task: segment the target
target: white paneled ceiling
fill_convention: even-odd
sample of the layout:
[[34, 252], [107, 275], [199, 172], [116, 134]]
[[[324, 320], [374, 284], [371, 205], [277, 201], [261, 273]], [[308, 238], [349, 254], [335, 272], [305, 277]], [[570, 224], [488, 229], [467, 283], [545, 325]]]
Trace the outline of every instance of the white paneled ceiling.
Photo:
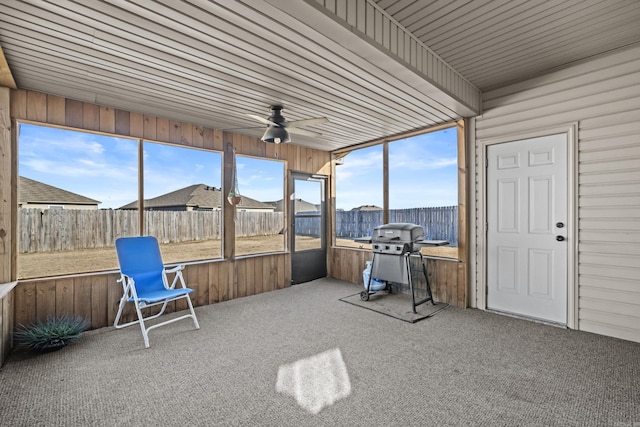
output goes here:
[[433, 50], [450, 65], [483, 91], [539, 75], [561, 66], [631, 44], [640, 42], [640, 1], [632, 0], [442, 0], [376, 0], [377, 4], [388, 12], [402, 25]]
[[331, 122], [307, 128], [324, 134], [322, 138], [293, 135], [293, 143], [328, 151], [447, 122], [479, 113], [480, 90], [539, 75], [548, 70], [640, 41], [640, 1], [630, 0], [475, 0], [471, 1], [389, 0], [142, 0], [72, 1], [0, 0], [0, 44], [17, 87], [213, 127], [261, 137], [264, 127], [246, 114], [268, 117], [270, 105], [281, 104], [287, 121], [326, 115]]

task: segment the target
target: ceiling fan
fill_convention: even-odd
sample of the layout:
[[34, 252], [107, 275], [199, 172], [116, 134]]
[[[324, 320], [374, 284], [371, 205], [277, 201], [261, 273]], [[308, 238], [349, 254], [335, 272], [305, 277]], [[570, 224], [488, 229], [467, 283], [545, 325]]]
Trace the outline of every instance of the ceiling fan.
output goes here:
[[281, 112], [283, 108], [281, 105], [273, 105], [271, 108], [271, 115], [267, 118], [249, 114], [248, 116], [263, 123], [268, 125], [267, 129], [262, 137], [262, 141], [277, 144], [290, 142], [291, 140], [289, 133], [314, 137], [319, 137], [323, 134], [317, 132], [298, 128], [300, 127], [329, 122], [326, 117], [322, 117], [307, 119], [292, 121], [288, 121], [282, 116]]

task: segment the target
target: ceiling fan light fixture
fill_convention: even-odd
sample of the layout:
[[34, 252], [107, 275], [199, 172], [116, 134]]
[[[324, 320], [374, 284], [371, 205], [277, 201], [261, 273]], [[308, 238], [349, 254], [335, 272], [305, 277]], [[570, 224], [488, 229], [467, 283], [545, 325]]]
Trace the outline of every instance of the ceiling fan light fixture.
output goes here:
[[269, 125], [261, 139], [265, 142], [278, 144], [281, 143], [287, 143], [291, 141], [290, 135], [286, 128], [278, 126]]

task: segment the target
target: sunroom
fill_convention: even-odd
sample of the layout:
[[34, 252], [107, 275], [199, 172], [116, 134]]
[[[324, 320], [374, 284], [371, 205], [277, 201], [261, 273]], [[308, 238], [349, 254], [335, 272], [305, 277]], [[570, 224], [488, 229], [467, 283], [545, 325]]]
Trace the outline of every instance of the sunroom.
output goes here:
[[[175, 241], [205, 234], [210, 246], [185, 258], [184, 248], [176, 249], [169, 262], [184, 262], [196, 307], [279, 289], [324, 276], [362, 285], [362, 271], [371, 249], [347, 243], [353, 235], [338, 233], [347, 211], [366, 205], [376, 206], [373, 226], [391, 222], [398, 210], [441, 207], [453, 208], [455, 247], [446, 254], [425, 254], [436, 300], [452, 305], [489, 310], [640, 343], [640, 223], [639, 210], [640, 4], [628, 1], [457, 1], [444, 5], [427, 1], [263, 1], [257, 2], [40, 2], [3, 1], [0, 17], [0, 149], [0, 196], [2, 358], [11, 350], [13, 327], [64, 312], [89, 318], [93, 329], [112, 325], [120, 296], [111, 244], [115, 235], [157, 234], [167, 242], [167, 254]], [[79, 169], [93, 172], [97, 192], [83, 195], [110, 207], [85, 213], [84, 222], [58, 229], [63, 213], [50, 208], [33, 215], [19, 209], [19, 177], [29, 170], [71, 176]], [[47, 251], [58, 268], [71, 248], [100, 251], [84, 268], [75, 256], [62, 270], [28, 271], [22, 268], [44, 265], [28, 243], [49, 232]], [[435, 134], [447, 136], [448, 159], [455, 172], [446, 176], [413, 145], [419, 139], [426, 146]], [[278, 119], [273, 106], [290, 122], [324, 118], [292, 130], [289, 138], [265, 134]], [[81, 150], [96, 150], [101, 154], [129, 153], [108, 169], [73, 151], [75, 142]], [[195, 186], [182, 203], [183, 209], [149, 209], [151, 198], [188, 193], [187, 184]], [[318, 232], [303, 236], [294, 229], [303, 212], [319, 221]], [[374, 169], [369, 185], [349, 180], [350, 172]], [[209, 182], [181, 179], [201, 168], [210, 172]], [[226, 196], [238, 190], [246, 199], [235, 206]], [[56, 137], [40, 138], [41, 131], [61, 136], [67, 143], [55, 146]], [[107, 203], [116, 182], [122, 200]], [[255, 234], [272, 236], [266, 244], [250, 240]], [[433, 189], [445, 188], [443, 202], [435, 200]], [[271, 184], [268, 192], [257, 184], [267, 176]], [[375, 194], [362, 202], [356, 193]], [[91, 231], [80, 238], [71, 229]], [[197, 204], [207, 196], [218, 203]], [[137, 209], [117, 209], [133, 202]], [[56, 155], [64, 162], [47, 164]]]

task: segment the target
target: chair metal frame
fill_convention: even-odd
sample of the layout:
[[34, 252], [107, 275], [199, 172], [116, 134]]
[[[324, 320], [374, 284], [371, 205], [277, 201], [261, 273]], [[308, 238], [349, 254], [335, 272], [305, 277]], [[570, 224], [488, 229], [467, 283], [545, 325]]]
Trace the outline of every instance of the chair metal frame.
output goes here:
[[[183, 319], [192, 318], [196, 329], [200, 328], [190, 297], [193, 290], [186, 286], [182, 272], [185, 268], [184, 264], [181, 264], [169, 269], [163, 265], [162, 274], [162, 280], [164, 288], [166, 291], [166, 297], [155, 295], [148, 297], [144, 295], [139, 295], [135, 285], [134, 278], [120, 271], [120, 278], [116, 281], [122, 284], [123, 290], [123, 295], [120, 301], [118, 311], [114, 323], [114, 327], [118, 329], [124, 328], [135, 324], [139, 324], [144, 340], [145, 348], [150, 348], [148, 334], [151, 330]], [[179, 300], [184, 298], [187, 301], [189, 313], [181, 316], [148, 326], [144, 322], [160, 317], [164, 313], [169, 302]], [[125, 323], [119, 324], [125, 306], [128, 301], [134, 303], [138, 319]], [[159, 313], [153, 315], [143, 316], [142, 309], [162, 305]], [[155, 240], [157, 246], [157, 241], [154, 237], [148, 236], [143, 236], [139, 237], [127, 237], [117, 239], [143, 239], [147, 238]], [[169, 284], [167, 274], [175, 274], [170, 286]], [[181, 287], [176, 289], [178, 282]], [[183, 292], [175, 292], [177, 291], [184, 290]]]

